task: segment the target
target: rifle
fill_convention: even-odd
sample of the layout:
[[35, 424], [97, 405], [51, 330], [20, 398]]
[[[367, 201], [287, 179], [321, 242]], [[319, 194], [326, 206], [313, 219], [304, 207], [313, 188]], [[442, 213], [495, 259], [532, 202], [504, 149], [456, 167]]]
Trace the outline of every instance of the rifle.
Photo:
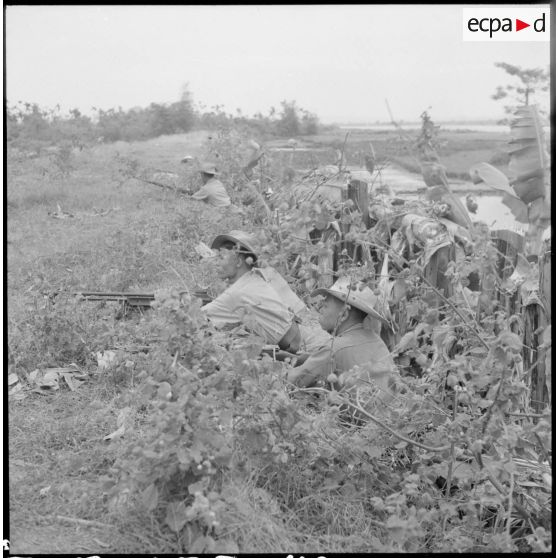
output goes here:
[[[67, 293], [76, 296], [85, 301], [113, 301], [120, 302], [122, 306], [121, 311], [117, 313], [119, 318], [127, 314], [130, 310], [135, 309], [145, 310], [150, 308], [152, 303], [155, 299], [154, 293], [109, 292], [101, 292], [80, 291]], [[202, 300], [202, 306], [212, 301], [212, 297], [204, 290], [196, 290], [194, 291], [179, 291], [179, 294], [189, 294]], [[55, 292], [50, 295], [53, 299], [61, 292]]]

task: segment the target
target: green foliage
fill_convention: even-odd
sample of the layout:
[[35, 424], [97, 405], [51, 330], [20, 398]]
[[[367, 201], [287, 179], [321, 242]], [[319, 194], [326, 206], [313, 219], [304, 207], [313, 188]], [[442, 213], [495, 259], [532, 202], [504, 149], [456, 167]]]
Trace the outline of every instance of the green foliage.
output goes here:
[[507, 86], [498, 86], [496, 92], [492, 95], [492, 99], [496, 100], [509, 99], [514, 103], [504, 107], [507, 114], [513, 113], [518, 106], [526, 106], [534, 103], [538, 99], [543, 102], [542, 109], [546, 110], [548, 106], [548, 96], [543, 94], [549, 91], [550, 83], [550, 71], [540, 68], [522, 68], [519, 66], [503, 62], [499, 62], [494, 65], [503, 70], [513, 78], [515, 83]]

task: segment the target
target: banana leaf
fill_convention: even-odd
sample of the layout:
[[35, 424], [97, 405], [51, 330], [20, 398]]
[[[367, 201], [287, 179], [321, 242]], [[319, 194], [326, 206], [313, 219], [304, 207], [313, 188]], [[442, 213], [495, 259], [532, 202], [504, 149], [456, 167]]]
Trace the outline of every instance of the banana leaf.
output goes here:
[[542, 122], [535, 106], [526, 106], [518, 108], [515, 114], [518, 117], [511, 122], [510, 129], [512, 141], [510, 143], [510, 160], [508, 169], [511, 176], [510, 183], [519, 198], [526, 204], [530, 203], [538, 198], [545, 197], [545, 181], [547, 177], [549, 165], [549, 157], [546, 150], [546, 144]]
[[482, 183], [493, 189], [496, 193], [500, 195], [503, 202], [510, 210], [518, 222], [529, 223], [528, 209], [527, 205], [518, 197], [515, 191], [510, 185], [508, 178], [500, 171], [488, 163], [483, 162], [474, 165], [470, 168], [469, 172], [474, 184]]

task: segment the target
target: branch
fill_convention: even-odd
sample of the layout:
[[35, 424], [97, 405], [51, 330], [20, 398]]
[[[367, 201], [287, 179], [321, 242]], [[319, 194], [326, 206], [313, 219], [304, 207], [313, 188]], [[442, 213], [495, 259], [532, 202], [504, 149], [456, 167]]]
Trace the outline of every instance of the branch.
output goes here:
[[56, 518], [60, 520], [78, 524], [83, 525], [95, 527], [105, 529], [110, 529], [111, 525], [92, 520], [87, 520], [78, 518], [74, 518], [65, 516], [57, 515]]
[[[360, 403], [356, 404], [356, 405], [348, 399], [339, 394], [337, 394], [343, 403], [360, 412], [379, 426], [387, 431], [400, 440], [428, 451], [439, 452], [443, 452], [449, 450], [451, 446], [433, 447], [427, 446], [404, 436], [395, 431], [361, 407]], [[295, 391], [311, 393], [332, 393], [331, 391], [323, 388], [299, 388]]]
[[[469, 322], [460, 312], [454, 304], [442, 293], [427, 280], [421, 269], [415, 269], [421, 278], [432, 290], [439, 297], [450, 306], [459, 317], [463, 323], [463, 325], [469, 329], [477, 338], [486, 349], [490, 350], [489, 346], [480, 335], [476, 329]], [[381, 244], [379, 247], [383, 248], [394, 255], [408, 265], [411, 266], [411, 263], [406, 258], [395, 253], [391, 247], [384, 242], [382, 247]], [[372, 246], [376, 246], [378, 245], [371, 242], [362, 241], [362, 244], [367, 244]]]

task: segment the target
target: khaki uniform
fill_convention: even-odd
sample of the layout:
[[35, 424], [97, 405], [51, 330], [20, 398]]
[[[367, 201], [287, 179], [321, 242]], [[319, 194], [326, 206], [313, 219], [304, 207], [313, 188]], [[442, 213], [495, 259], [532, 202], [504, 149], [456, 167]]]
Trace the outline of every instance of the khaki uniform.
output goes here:
[[223, 207], [231, 205], [231, 200], [223, 184], [219, 180], [212, 178], [197, 191], [192, 195], [192, 199], [205, 202], [216, 207]]
[[304, 323], [297, 325], [300, 335], [300, 349], [306, 352], [316, 350], [331, 337], [316, 324], [311, 324], [310, 314], [282, 279], [278, 282], [277, 273], [269, 268], [261, 269], [255, 268], [240, 277], [213, 301], [201, 308], [214, 325], [218, 328], [243, 324], [250, 330], [263, 338], [266, 344], [280, 345], [293, 326], [296, 310], [301, 316]]
[[324, 380], [332, 373], [339, 376], [347, 372], [357, 365], [366, 365], [366, 379], [372, 379], [381, 387], [388, 389], [388, 381], [395, 365], [387, 347], [377, 333], [363, 328], [363, 324], [356, 324], [337, 336], [333, 340], [311, 355], [302, 365], [291, 370], [288, 375], [288, 381], [300, 387], [311, 387]]
[[243, 323], [247, 325], [250, 330], [259, 335], [269, 344], [278, 344], [293, 323], [293, 313], [289, 311], [277, 293], [264, 278], [257, 268], [243, 275], [210, 303], [201, 308], [214, 325], [219, 328]]

